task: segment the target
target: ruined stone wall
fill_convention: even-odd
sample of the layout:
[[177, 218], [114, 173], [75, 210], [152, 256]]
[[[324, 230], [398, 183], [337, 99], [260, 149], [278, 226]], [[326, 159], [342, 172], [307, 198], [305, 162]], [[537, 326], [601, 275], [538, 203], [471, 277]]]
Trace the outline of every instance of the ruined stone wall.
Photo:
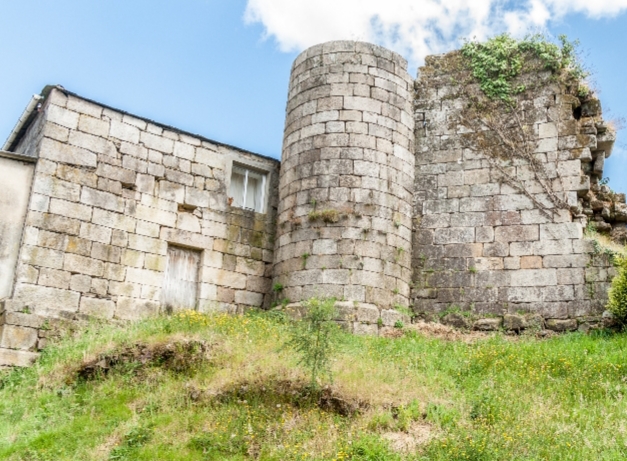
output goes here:
[[378, 46], [357, 42], [333, 42], [312, 47], [295, 60], [290, 81], [279, 193], [279, 218], [275, 264], [275, 281], [284, 287], [282, 296], [296, 302], [315, 296], [333, 296], [340, 300], [363, 304], [375, 329], [380, 309], [389, 309], [396, 305], [408, 306], [411, 275], [411, 208], [414, 161], [413, 151], [412, 80], [406, 71], [407, 63], [402, 57]]
[[[169, 247], [196, 250], [200, 258], [195, 287], [198, 309], [235, 311], [269, 304], [275, 213], [277, 204], [278, 162], [164, 127], [90, 102], [55, 88], [51, 91], [32, 129], [37, 131], [37, 160], [12, 297], [4, 302], [5, 315], [0, 347], [12, 350], [31, 351], [37, 348], [37, 328], [47, 319], [71, 319], [93, 317], [108, 319], [133, 319], [159, 312], [167, 267]], [[267, 213], [261, 214], [230, 206], [227, 193], [233, 161], [268, 172]], [[12, 351], [10, 360], [21, 361]]]
[[[606, 301], [608, 284], [615, 271], [605, 255], [596, 255], [591, 241], [583, 239], [586, 217], [580, 214], [582, 201], [590, 189], [590, 161], [606, 155], [598, 149], [596, 133], [589, 132], [577, 118], [575, 98], [565, 93], [565, 89], [550, 80], [548, 73], [524, 76], [537, 87], [532, 93], [520, 95], [519, 114], [534, 141], [534, 156], [546, 171], [549, 186], [565, 203], [565, 208], [555, 207], [529, 163], [488, 154], [468, 146], [468, 128], [459, 123], [461, 112], [469, 102], [460, 90], [460, 79], [449, 73], [449, 61], [459, 58], [457, 53], [447, 55], [430, 57], [419, 71], [416, 87], [416, 179], [414, 249], [413, 257], [414, 281], [412, 296], [417, 312], [443, 314], [457, 310], [466, 311], [479, 317], [496, 316], [494, 323], [497, 327], [503, 314], [525, 313], [538, 314], [557, 328], [577, 328], [576, 317], [582, 322], [602, 312]], [[523, 185], [523, 190], [505, 181], [499, 167]], [[539, 204], [552, 209], [546, 213], [541, 211]], [[504, 111], [500, 116], [505, 120], [509, 115]]]

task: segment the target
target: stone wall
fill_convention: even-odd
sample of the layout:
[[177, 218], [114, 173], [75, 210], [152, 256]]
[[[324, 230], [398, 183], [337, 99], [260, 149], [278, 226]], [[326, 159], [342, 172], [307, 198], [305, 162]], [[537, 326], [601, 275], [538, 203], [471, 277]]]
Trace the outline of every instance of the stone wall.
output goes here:
[[379, 310], [408, 305], [411, 270], [411, 211], [414, 159], [413, 153], [412, 81], [406, 70], [407, 62], [396, 54], [377, 46], [358, 42], [333, 42], [312, 47], [295, 60], [290, 81], [279, 193], [279, 218], [274, 281], [284, 287], [282, 297], [297, 302], [315, 296], [333, 296], [348, 303], [362, 306], [364, 314], [352, 313], [347, 317], [369, 324], [376, 332]]
[[[36, 328], [46, 319], [99, 317], [105, 319], [134, 319], [159, 312], [170, 246], [195, 250], [201, 254], [196, 281], [196, 308], [202, 311], [217, 310], [235, 311], [269, 304], [277, 201], [278, 167], [277, 161], [191, 135], [90, 102], [54, 87], [50, 92], [41, 110], [26, 136], [30, 139], [27, 149], [36, 148], [37, 160], [12, 297], [4, 302], [5, 322], [0, 347], [31, 352], [37, 348]], [[268, 173], [267, 213], [261, 214], [231, 206], [227, 193], [233, 161]], [[27, 328], [32, 328], [35, 334], [25, 334]]]
[[[599, 155], [596, 136], [586, 131], [583, 123], [575, 118], [576, 99], [550, 80], [547, 72], [522, 77], [534, 80], [538, 87], [519, 103], [520, 116], [534, 143], [533, 156], [547, 173], [545, 183], [566, 203], [565, 208], [554, 207], [530, 163], [499, 156], [490, 158], [487, 152], [471, 148], [467, 142], [470, 130], [457, 122], [468, 101], [460, 90], [460, 79], [450, 73], [451, 63], [460, 55], [452, 54], [429, 57], [416, 82], [416, 177], [414, 251], [413, 255], [414, 285], [412, 295], [416, 312], [437, 313], [459, 310], [482, 316], [499, 316], [516, 313], [538, 314], [546, 319], [582, 319], [601, 314], [606, 301], [608, 284], [615, 271], [606, 257], [596, 254], [591, 241], [582, 238], [586, 220], [581, 214], [581, 201], [590, 189], [589, 163]], [[523, 186], [522, 190], [504, 179], [503, 171], [511, 175]], [[545, 206], [550, 211], [542, 212], [539, 205]], [[504, 112], [499, 116], [504, 119], [509, 116]], [[569, 329], [578, 324], [569, 322]]]
[[[129, 320], [183, 307], [234, 312], [282, 303], [303, 314], [301, 302], [313, 296], [335, 296], [344, 326], [357, 333], [380, 333], [399, 321], [408, 322], [403, 307], [429, 317], [460, 311], [479, 318], [476, 328], [523, 328], [525, 321], [564, 330], [598, 322], [614, 270], [607, 255], [582, 236], [589, 219], [600, 232], [627, 222], [627, 210], [623, 194], [610, 194], [599, 181], [614, 138], [601, 116], [600, 102], [591, 98], [582, 101], [541, 71], [521, 77], [527, 85], [517, 112], [524, 136], [531, 139], [533, 163], [505, 156], [497, 150], [511, 140], [506, 137], [495, 144], [490, 132], [464, 120], [476, 83], [461, 89], [463, 78], [450, 69], [460, 53], [427, 58], [416, 82], [408, 76], [406, 60], [391, 51], [368, 43], [341, 41], [314, 46], [301, 54], [293, 65], [289, 89], [281, 170], [277, 161], [184, 132], [89, 101], [59, 87], [46, 87], [46, 98], [17, 137], [14, 154], [36, 159], [31, 191], [27, 165], [0, 158], [1, 186], [24, 194], [25, 228], [13, 227], [1, 261], [2, 275], [15, 266], [14, 282], [4, 274], [0, 305], [0, 364], [27, 364], [46, 342], [51, 326], [88, 318]], [[251, 210], [233, 206], [247, 201], [249, 173], [257, 195]], [[515, 112], [505, 111], [493, 118], [507, 121]], [[3, 225], [20, 222], [19, 212]], [[469, 142], [481, 136], [485, 145]]]

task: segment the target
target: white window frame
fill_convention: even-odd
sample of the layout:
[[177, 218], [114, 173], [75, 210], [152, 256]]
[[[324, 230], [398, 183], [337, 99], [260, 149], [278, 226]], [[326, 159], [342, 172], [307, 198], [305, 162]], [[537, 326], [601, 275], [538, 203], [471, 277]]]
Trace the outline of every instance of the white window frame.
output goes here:
[[229, 182], [228, 189], [230, 198], [230, 191], [233, 174], [236, 168], [237, 169], [244, 172], [244, 185], [241, 199], [241, 203], [245, 204], [248, 191], [248, 183], [249, 173], [252, 172], [261, 176], [260, 199], [259, 211], [242, 205], [241, 207], [231, 204], [231, 206], [263, 214], [266, 213], [267, 204], [266, 201], [270, 172], [250, 165], [246, 163], [237, 160], [232, 162], [229, 174]]

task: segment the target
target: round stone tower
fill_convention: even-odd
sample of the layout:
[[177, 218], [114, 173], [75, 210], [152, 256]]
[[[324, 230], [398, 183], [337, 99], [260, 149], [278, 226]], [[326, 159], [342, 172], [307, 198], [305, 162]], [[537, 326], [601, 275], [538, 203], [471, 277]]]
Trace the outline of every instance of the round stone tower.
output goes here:
[[407, 72], [407, 62], [399, 55], [381, 47], [363, 42], [337, 41], [315, 46], [303, 52], [294, 62], [290, 80], [279, 189], [279, 208], [274, 273], [275, 290], [282, 286], [281, 297], [295, 303], [315, 296], [324, 297], [331, 296], [356, 306], [384, 309], [408, 305], [411, 277], [412, 192], [414, 184], [414, 155], [413, 80]]

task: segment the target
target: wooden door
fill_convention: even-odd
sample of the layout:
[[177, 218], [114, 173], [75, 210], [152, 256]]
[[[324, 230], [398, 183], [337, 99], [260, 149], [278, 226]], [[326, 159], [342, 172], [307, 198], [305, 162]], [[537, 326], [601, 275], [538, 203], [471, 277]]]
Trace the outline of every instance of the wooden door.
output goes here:
[[164, 284], [162, 292], [162, 303], [166, 312], [173, 312], [185, 309], [196, 309], [198, 290], [198, 278], [200, 258], [200, 252], [198, 251], [174, 246], [168, 246], [168, 253]]

